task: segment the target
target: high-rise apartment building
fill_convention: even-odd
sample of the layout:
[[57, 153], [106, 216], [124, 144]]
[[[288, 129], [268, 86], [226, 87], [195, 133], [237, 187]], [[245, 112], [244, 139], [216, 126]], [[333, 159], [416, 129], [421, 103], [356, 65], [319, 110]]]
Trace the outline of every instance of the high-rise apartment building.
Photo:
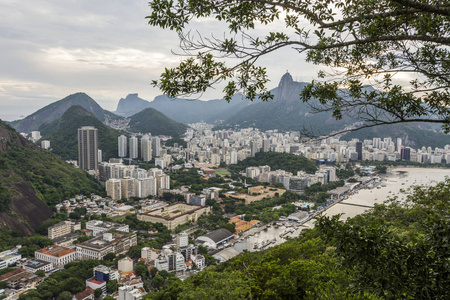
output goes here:
[[97, 128], [90, 126], [85, 126], [78, 129], [78, 162], [80, 169], [87, 170], [87, 171], [92, 170], [98, 170], [98, 145]]
[[128, 199], [135, 196], [135, 179], [131, 178], [121, 178], [121, 194], [122, 198], [124, 198]]
[[362, 160], [362, 142], [358, 142], [360, 141], [356, 142], [356, 148], [357, 156], [358, 154], [357, 160]]
[[401, 147], [401, 151], [400, 152], [401, 156], [401, 160], [406, 161], [410, 161], [411, 159], [411, 149], [408, 147]]
[[120, 200], [122, 196], [121, 193], [121, 183], [120, 179], [115, 179], [113, 178], [106, 181], [106, 191], [108, 196], [111, 197], [112, 200]]
[[160, 157], [161, 155], [161, 147], [160, 138], [158, 137], [152, 137], [152, 153], [154, 157]]
[[130, 138], [130, 153], [129, 155], [130, 159], [134, 159], [138, 157], [138, 141], [137, 137], [134, 136]]
[[255, 157], [255, 156], [259, 149], [258, 148], [258, 142], [254, 140], [253, 140], [251, 141], [250, 142], [250, 147], [251, 153], [251, 157]]
[[152, 160], [152, 142], [149, 135], [144, 135], [141, 140], [141, 157], [143, 161], [147, 162], [151, 160]]
[[127, 156], [127, 140], [126, 136], [122, 135], [121, 134], [118, 138], [118, 156], [122, 158]]
[[270, 140], [266, 139], [264, 139], [262, 145], [263, 146], [262, 149], [263, 152], [269, 152], [270, 150]]

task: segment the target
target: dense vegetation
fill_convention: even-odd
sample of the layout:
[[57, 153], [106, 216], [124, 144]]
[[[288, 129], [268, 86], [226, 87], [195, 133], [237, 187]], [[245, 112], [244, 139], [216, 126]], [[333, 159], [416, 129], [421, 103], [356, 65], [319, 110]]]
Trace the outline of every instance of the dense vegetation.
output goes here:
[[53, 297], [57, 297], [61, 294], [67, 292], [74, 294], [81, 292], [85, 287], [85, 280], [93, 276], [93, 268], [101, 264], [105, 264], [105, 261], [91, 260], [83, 260], [85, 261], [72, 262], [64, 266], [63, 270], [51, 274], [45, 281], [38, 285], [36, 289], [32, 289], [25, 294], [21, 294], [19, 297], [20, 300], [31, 299], [35, 300], [42, 299], [52, 299]]
[[180, 138], [174, 138], [170, 139], [165, 142], [165, 146], [168, 147], [174, 147], [175, 142], [177, 145], [178, 143], [178, 147], [182, 146], [183, 148], [187, 148], [187, 143], [184, 139]]
[[146, 295], [147, 299], [347, 299], [446, 299], [450, 296], [448, 288], [450, 281], [448, 254], [449, 254], [448, 233], [450, 206], [448, 195], [450, 190], [450, 179], [433, 187], [417, 187], [404, 204], [394, 199], [367, 212], [345, 222], [338, 221], [338, 217], [319, 219], [316, 227], [311, 230], [304, 230], [300, 237], [264, 251], [244, 254], [218, 266], [209, 268], [181, 282], [176, 281], [161, 292]]
[[188, 128], [186, 124], [179, 123], [169, 118], [160, 112], [152, 108], [148, 108], [130, 117], [129, 130], [133, 132], [150, 133], [156, 136], [161, 135], [165, 135], [174, 137], [178, 137], [185, 133], [187, 128]]
[[259, 152], [261, 153], [256, 153], [255, 157], [250, 157], [243, 160], [239, 162], [235, 165], [230, 165], [229, 168], [232, 171], [237, 172], [245, 170], [246, 167], [255, 166], [262, 166], [267, 165], [271, 167], [271, 170], [275, 170], [279, 169], [291, 172], [296, 175], [297, 171], [304, 171], [308, 173], [314, 173], [317, 169], [317, 168], [314, 162], [302, 156], [292, 154], [275, 152]]
[[0, 187], [0, 212], [8, 208], [13, 195], [16, 195], [18, 191], [13, 187], [15, 183], [25, 180], [33, 187], [38, 197], [51, 207], [57, 204], [61, 201], [76, 194], [89, 194], [91, 193], [104, 194], [104, 189], [90, 176], [84, 171], [77, 169], [58, 158], [50, 152], [41, 150], [36, 147], [19, 136], [19, 134], [6, 124], [0, 122], [0, 129], [6, 129], [12, 137], [12, 141], [8, 143], [6, 152], [0, 152]]
[[43, 126], [40, 128], [43, 138], [40, 140], [49, 140], [51, 143], [52, 152], [65, 160], [78, 160], [78, 129], [83, 126], [94, 126], [98, 131], [98, 148], [102, 150], [103, 159], [106, 160], [110, 158], [119, 156], [117, 153], [118, 149], [117, 145], [118, 137], [122, 133], [105, 125], [93, 115], [80, 106], [72, 106], [65, 112], [61, 118], [48, 125]]
[[18, 252], [25, 257], [34, 257], [34, 251], [41, 249], [42, 247], [46, 247], [51, 245], [54, 243], [49, 239], [45, 238], [38, 234], [26, 237], [21, 236], [21, 233], [17, 231], [13, 231], [6, 226], [0, 227], [0, 252], [10, 249], [18, 245], [22, 245]]

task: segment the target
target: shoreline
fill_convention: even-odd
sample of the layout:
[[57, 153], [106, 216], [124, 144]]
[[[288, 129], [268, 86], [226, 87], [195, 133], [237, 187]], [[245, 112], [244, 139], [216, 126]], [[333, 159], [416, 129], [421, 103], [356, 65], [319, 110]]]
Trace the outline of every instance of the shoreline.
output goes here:
[[[285, 235], [292, 238], [299, 236], [302, 230], [306, 228], [314, 228], [315, 216], [323, 214], [330, 216], [341, 214], [340, 220], [344, 221], [347, 219], [363, 213], [375, 205], [384, 203], [388, 198], [393, 197], [405, 198], [407, 194], [401, 193], [401, 189], [407, 191], [412, 185], [429, 186], [434, 184], [435, 182], [444, 180], [446, 176], [450, 176], [450, 168], [434, 168], [406, 167], [402, 166], [400, 167], [388, 168], [387, 173], [380, 175], [380, 180], [381, 184], [377, 187], [356, 189], [353, 194], [335, 201], [322, 210], [316, 212], [308, 218], [297, 223], [292, 223], [299, 228], [293, 232]], [[271, 222], [260, 227], [250, 229], [251, 231], [247, 232], [240, 238], [243, 242], [235, 242], [234, 248], [240, 252], [244, 249], [236, 249], [236, 245], [241, 245], [245, 242], [250, 243], [254, 243], [262, 240], [276, 238], [277, 243], [269, 245], [265, 249], [285, 242], [285, 239], [278, 239], [278, 234], [287, 228], [281, 225], [277, 230], [272, 230], [276, 236], [266, 234], [265, 237], [260, 238], [261, 233], [265, 232], [264, 228], [273, 229], [273, 227], [267, 225], [275, 223]], [[247, 251], [259, 251], [251, 247], [247, 247]]]

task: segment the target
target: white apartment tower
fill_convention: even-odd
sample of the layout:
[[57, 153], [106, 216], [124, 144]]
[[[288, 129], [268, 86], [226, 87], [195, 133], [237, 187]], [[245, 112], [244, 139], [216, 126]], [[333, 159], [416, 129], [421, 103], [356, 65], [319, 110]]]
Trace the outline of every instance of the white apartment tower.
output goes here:
[[130, 143], [130, 149], [129, 158], [132, 159], [138, 158], [138, 141], [137, 137], [133, 136], [134, 137], [131, 137], [129, 141]]
[[127, 140], [126, 136], [122, 135], [121, 134], [118, 138], [118, 156], [122, 158], [127, 156]]
[[144, 135], [141, 140], [141, 157], [143, 161], [147, 162], [151, 160], [152, 160], [152, 142], [149, 136], [150, 135]]
[[110, 199], [116, 200], [120, 200], [121, 198], [121, 180], [119, 179], [110, 179], [106, 181], [106, 191], [108, 196], [112, 198]]

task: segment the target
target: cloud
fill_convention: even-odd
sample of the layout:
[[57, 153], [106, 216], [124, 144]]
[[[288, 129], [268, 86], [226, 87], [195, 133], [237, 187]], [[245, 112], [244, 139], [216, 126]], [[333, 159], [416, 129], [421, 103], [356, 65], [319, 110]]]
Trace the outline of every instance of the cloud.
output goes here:
[[156, 52], [147, 52], [131, 48], [121, 48], [110, 50], [105, 50], [89, 48], [68, 49], [59, 47], [60, 48], [51, 48], [43, 50], [45, 60], [49, 63], [59, 66], [66, 66], [79, 67], [88, 69], [103, 68], [113, 68], [120, 69], [124, 68], [129, 69], [160, 69], [169, 64], [175, 64], [179, 61], [174, 56]]
[[[157, 79], [166, 67], [176, 66], [183, 57], [171, 55], [171, 50], [178, 52], [179, 41], [176, 33], [149, 26], [145, 18], [150, 12], [146, 1], [138, 0], [32, 0], [0, 0], [0, 48], [2, 52], [0, 62], [0, 114], [10, 116], [27, 115], [48, 104], [76, 92], [86, 92], [106, 109], [114, 110], [119, 99], [130, 93], [138, 93], [142, 98], [151, 100], [161, 92], [150, 85], [151, 80]], [[259, 65], [266, 66], [272, 80], [270, 88], [277, 86], [278, 81], [287, 69], [300, 80], [310, 80], [315, 71], [314, 67], [305, 65], [304, 58], [291, 49], [286, 49], [260, 60]], [[202, 33], [220, 36], [229, 31], [223, 24], [211, 18], [193, 23], [193, 28], [201, 29]], [[202, 95], [202, 99], [221, 98], [222, 85]], [[270, 30], [283, 29], [284, 24], [271, 26]], [[257, 26], [257, 33], [264, 33], [265, 28]]]

